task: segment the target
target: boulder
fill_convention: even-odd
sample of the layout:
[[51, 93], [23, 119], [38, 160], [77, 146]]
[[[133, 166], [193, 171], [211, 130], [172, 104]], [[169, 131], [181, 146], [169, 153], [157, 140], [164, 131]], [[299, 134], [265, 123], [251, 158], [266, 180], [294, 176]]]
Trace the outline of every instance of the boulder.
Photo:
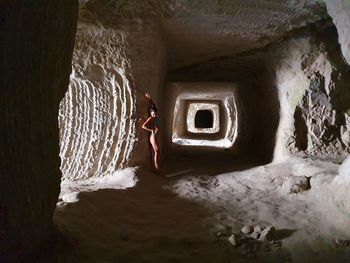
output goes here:
[[228, 239], [228, 240], [232, 246], [236, 247], [238, 243], [237, 242], [235, 234], [232, 234]]
[[303, 176], [291, 176], [283, 183], [282, 187], [283, 191], [289, 194], [295, 193], [299, 193], [310, 189], [311, 188], [308, 177]]
[[274, 227], [272, 226], [270, 226], [266, 228], [261, 232], [259, 239], [261, 241], [271, 241], [275, 239], [276, 237], [276, 231]]
[[249, 234], [253, 232], [253, 227], [248, 225], [245, 225], [241, 230], [242, 233], [245, 234]]

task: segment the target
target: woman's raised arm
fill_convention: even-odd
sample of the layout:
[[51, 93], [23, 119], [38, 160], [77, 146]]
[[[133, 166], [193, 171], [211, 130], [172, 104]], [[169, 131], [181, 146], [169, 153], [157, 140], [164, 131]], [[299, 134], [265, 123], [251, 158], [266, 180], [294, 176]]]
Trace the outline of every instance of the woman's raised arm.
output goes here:
[[156, 107], [156, 104], [153, 100], [150, 94], [148, 93], [146, 93], [145, 96], [148, 100], [149, 98], [150, 103], [150, 107], [149, 105], [150, 109], [152, 107]]

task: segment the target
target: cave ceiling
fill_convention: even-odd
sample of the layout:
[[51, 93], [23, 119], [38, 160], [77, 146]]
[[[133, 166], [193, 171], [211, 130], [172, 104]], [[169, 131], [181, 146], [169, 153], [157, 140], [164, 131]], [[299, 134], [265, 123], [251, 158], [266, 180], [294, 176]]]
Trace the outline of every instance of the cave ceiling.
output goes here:
[[117, 17], [125, 19], [154, 19], [158, 21], [163, 34], [167, 50], [167, 58], [170, 69], [175, 69], [226, 56], [234, 56], [243, 52], [264, 47], [270, 43], [278, 41], [290, 33], [300, 28], [328, 17], [324, 1], [308, 0], [209, 0], [122, 0], [86, 0], [80, 2], [91, 10], [106, 19], [106, 13], [110, 13]]

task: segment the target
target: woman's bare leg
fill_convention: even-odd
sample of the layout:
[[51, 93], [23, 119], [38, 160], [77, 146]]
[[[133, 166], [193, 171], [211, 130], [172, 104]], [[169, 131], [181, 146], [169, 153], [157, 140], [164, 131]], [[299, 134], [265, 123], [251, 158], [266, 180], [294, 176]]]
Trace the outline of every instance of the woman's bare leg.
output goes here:
[[159, 165], [158, 161], [159, 157], [159, 150], [158, 143], [156, 139], [156, 137], [153, 133], [150, 137], [150, 142], [152, 146], [153, 150], [153, 154], [154, 154], [153, 156], [154, 166], [157, 171], [159, 170]]
[[158, 158], [158, 153], [159, 155], [158, 150], [154, 150], [154, 165], [157, 171], [158, 169], [159, 171]]

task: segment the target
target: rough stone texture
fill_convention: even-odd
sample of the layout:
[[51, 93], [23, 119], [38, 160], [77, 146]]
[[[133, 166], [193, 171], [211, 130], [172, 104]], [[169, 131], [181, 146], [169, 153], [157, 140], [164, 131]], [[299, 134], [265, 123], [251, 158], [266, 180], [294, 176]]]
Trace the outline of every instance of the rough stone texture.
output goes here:
[[349, 135], [350, 75], [350, 69], [342, 59], [339, 45], [337, 45], [335, 28], [325, 22], [310, 29], [305, 30], [291, 39], [271, 47], [267, 60], [272, 73], [271, 79], [273, 79], [279, 95], [280, 105], [280, 120], [275, 151], [275, 160], [282, 158], [290, 153], [298, 155], [325, 159], [342, 160], [350, 152], [348, 139]]
[[236, 247], [237, 246], [237, 242], [235, 234], [232, 234], [228, 239], [229, 243], [233, 246]]
[[270, 227], [267, 227], [263, 230], [262, 231], [260, 235], [259, 240], [264, 241], [271, 241], [275, 239], [276, 231], [274, 227], [272, 226], [268, 226]]
[[[242, 80], [246, 88], [239, 91], [242, 95], [242, 105], [251, 105], [242, 112], [243, 120], [240, 127], [242, 136], [236, 146], [250, 154], [254, 152], [267, 162], [271, 160], [275, 145], [275, 136], [279, 115], [279, 106], [277, 92], [273, 78], [266, 77], [261, 73], [271, 66], [265, 66], [266, 59], [255, 55], [254, 50], [247, 55], [250, 50], [265, 47], [271, 43], [292, 35], [292, 31], [328, 17], [326, 5], [319, 1], [249, 1], [243, 0], [225, 1], [149, 0], [145, 1], [85, 0], [81, 3], [70, 88], [60, 108], [60, 122], [62, 170], [65, 179], [81, 179], [109, 174], [122, 167], [147, 163], [148, 159], [148, 151], [144, 151], [144, 147], [147, 143], [147, 134], [140, 130], [140, 117], [147, 115], [147, 109], [142, 98], [144, 92], [150, 91], [157, 101], [162, 97], [162, 86], [167, 70], [174, 76], [182, 75], [187, 72], [199, 72], [211, 77], [210, 81], [236, 82]], [[306, 131], [302, 125], [303, 114], [300, 110], [296, 116], [301, 125], [297, 141], [298, 149], [304, 149], [306, 144], [302, 133]], [[346, 126], [342, 131], [343, 137], [350, 139]], [[260, 129], [265, 123], [269, 123], [268, 129]], [[285, 144], [277, 151], [284, 152]], [[264, 87], [257, 80], [264, 79]], [[200, 81], [194, 78], [191, 73], [192, 81]], [[175, 77], [174, 81], [182, 80]]]
[[260, 234], [262, 232], [263, 228], [260, 226], [254, 226], [254, 232]]
[[252, 233], [251, 233], [250, 237], [254, 239], [258, 239], [260, 237], [260, 233], [254, 232]]
[[343, 182], [349, 182], [350, 180], [350, 156], [348, 156], [339, 167], [339, 168], [338, 172], [340, 177]]
[[245, 225], [241, 230], [242, 233], [245, 234], [249, 234], [254, 231], [253, 226]]
[[294, 193], [298, 193], [309, 190], [310, 189], [310, 185], [309, 180], [307, 177], [303, 176], [291, 176], [286, 179], [282, 186], [282, 190], [287, 193], [290, 194]]
[[[216, 0], [212, 1], [200, 0], [149, 0], [143, 1], [133, 0], [129, 1], [115, 0], [88, 0], [88, 4], [103, 13], [110, 11], [124, 18], [149, 17], [160, 20], [164, 32], [168, 50], [169, 68], [174, 69], [188, 65], [197, 64], [210, 59], [222, 56], [235, 54], [256, 48], [263, 47], [283, 36], [287, 32], [301, 27], [328, 16], [324, 4], [319, 1], [314, 0], [298, 1], [294, 0], [286, 1], [282, 0], [272, 1], [240, 0]], [[99, 2], [105, 2], [104, 9], [99, 8]]]
[[327, 7], [328, 12], [332, 18], [335, 25], [336, 25], [339, 37], [339, 43], [341, 44], [342, 52], [349, 65], [350, 63], [350, 26], [349, 28], [350, 22], [350, 0], [325, 0]]
[[[47, 1], [39, 0], [34, 2], [22, 1], [1, 1], [0, 6], [0, 29], [1, 57], [0, 64], [1, 76], [0, 117], [1, 123], [0, 150], [0, 262], [30, 262], [31, 258], [30, 251], [37, 249], [49, 235], [52, 227], [52, 217], [58, 198], [61, 173], [59, 169], [59, 143], [57, 119], [59, 104], [67, 88], [71, 69], [71, 60], [78, 7], [78, 2], [70, 0], [57, 0]], [[22, 255], [26, 261], [17, 261]]]
[[143, 95], [146, 91], [151, 93], [157, 102], [158, 91], [164, 74], [163, 69], [164, 48], [157, 24], [149, 20], [122, 20], [111, 13], [101, 17], [85, 6], [81, 5], [75, 47], [73, 57], [73, 69], [69, 89], [60, 107], [60, 126], [62, 171], [64, 179], [84, 179], [95, 176], [102, 176], [110, 174], [127, 165], [139, 164], [147, 160], [148, 151], [143, 151], [148, 139], [140, 130], [140, 123], [137, 118], [144, 118], [147, 113], [147, 105], [143, 100]]
[[270, 152], [274, 152], [274, 160], [278, 161], [292, 154], [299, 156], [341, 161], [348, 155], [350, 144], [349, 116], [350, 94], [350, 68], [344, 61], [341, 55], [340, 47], [337, 43], [336, 29], [328, 19], [295, 33], [291, 34], [289, 38], [263, 49], [256, 50], [235, 56], [227, 56], [172, 72], [170, 76], [171, 80], [191, 81], [195, 80], [208, 81], [240, 81], [243, 88], [238, 90], [243, 101], [241, 105], [250, 105], [244, 119], [248, 125], [241, 127], [249, 142], [244, 148], [255, 152], [262, 151], [261, 157], [267, 160]]

